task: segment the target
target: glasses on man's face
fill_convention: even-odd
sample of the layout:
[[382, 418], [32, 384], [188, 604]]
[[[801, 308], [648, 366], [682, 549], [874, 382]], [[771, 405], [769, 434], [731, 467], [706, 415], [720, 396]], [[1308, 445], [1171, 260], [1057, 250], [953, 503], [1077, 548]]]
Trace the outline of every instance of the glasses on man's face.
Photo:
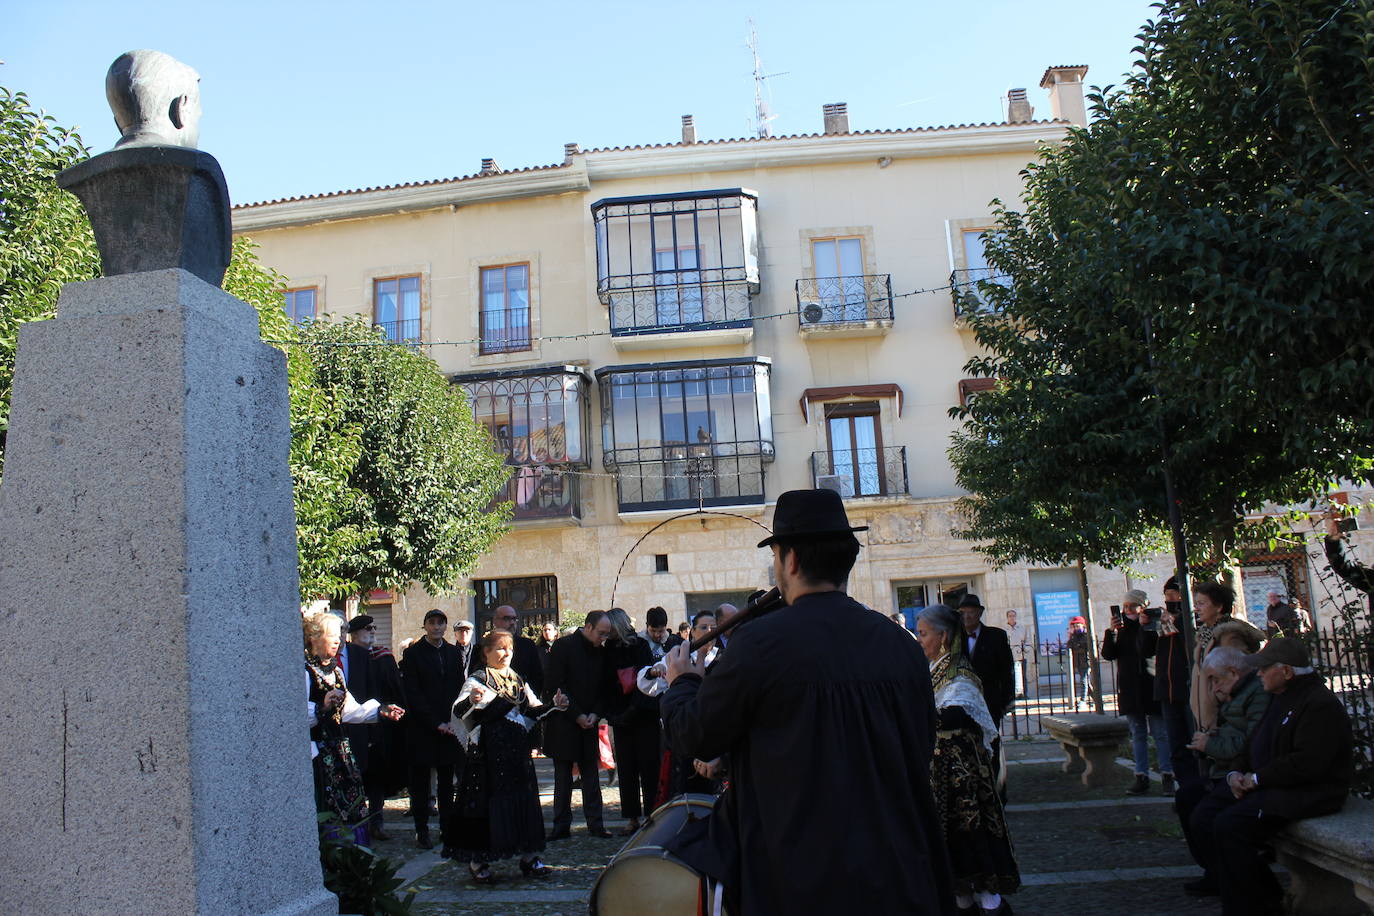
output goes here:
[[374, 625], [369, 625], [362, 628], [367, 631], [376, 631], [378, 628]]

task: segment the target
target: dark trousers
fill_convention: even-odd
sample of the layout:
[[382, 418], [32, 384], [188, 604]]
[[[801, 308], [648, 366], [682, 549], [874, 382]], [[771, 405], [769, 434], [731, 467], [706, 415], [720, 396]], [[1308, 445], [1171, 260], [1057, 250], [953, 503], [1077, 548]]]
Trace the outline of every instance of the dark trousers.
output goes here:
[[446, 822], [454, 800], [454, 767], [450, 765], [433, 767], [421, 766], [410, 767], [409, 789], [410, 803], [417, 833], [427, 831], [429, 816], [429, 786], [431, 769], [437, 776], [437, 804], [441, 825]]
[[1282, 912], [1282, 889], [1269, 867], [1266, 857], [1269, 840], [1292, 819], [1263, 813], [1265, 790], [1255, 790], [1237, 801], [1224, 780], [1198, 803], [1192, 814], [1191, 827], [1197, 838], [1195, 854], [1201, 857], [1204, 867], [1216, 875], [1220, 886], [1224, 916], [1276, 916]]
[[[1193, 732], [1190, 711], [1186, 702], [1176, 703], [1161, 701], [1161, 714], [1170, 749], [1172, 765], [1170, 771], [1175, 775], [1178, 785], [1195, 784], [1204, 780], [1194, 751], [1188, 749], [1187, 745], [1191, 742]], [[1161, 771], [1165, 771], [1162, 760]]]
[[568, 832], [571, 827], [572, 767], [576, 764], [580, 771], [582, 800], [586, 824], [590, 830], [604, 830], [599, 767], [599, 754], [597, 729], [580, 729], [577, 760], [554, 759], [554, 792], [553, 833], [560, 834]]
[[640, 818], [647, 812], [652, 812], [657, 791], [660, 738], [657, 718], [646, 718], [628, 725], [616, 725], [612, 730], [618, 779], [620, 784], [621, 812], [625, 818]]
[[[1193, 829], [1192, 818], [1196, 809], [1203, 799], [1207, 797], [1215, 787], [1215, 782], [1209, 779], [1195, 778], [1188, 782], [1180, 781], [1174, 799], [1174, 806], [1190, 852], [1195, 860], [1204, 870], [1204, 880], [1216, 885], [1217, 879], [1210, 866], [1210, 859], [1206, 850], [1201, 849], [1199, 845], [1210, 842], [1210, 837], [1200, 837]], [[1196, 765], [1192, 769], [1196, 773]]]

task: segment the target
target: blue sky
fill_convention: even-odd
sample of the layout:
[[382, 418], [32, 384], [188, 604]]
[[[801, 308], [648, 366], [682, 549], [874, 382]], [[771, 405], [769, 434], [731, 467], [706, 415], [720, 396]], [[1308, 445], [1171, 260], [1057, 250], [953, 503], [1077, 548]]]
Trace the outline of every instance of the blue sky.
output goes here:
[[1149, 0], [994, 0], [875, 2], [642, 2], [333, 2], [90, 2], [10, 0], [0, 52], [0, 84], [21, 91], [64, 124], [77, 125], [94, 151], [107, 150], [118, 137], [103, 96], [103, 73], [118, 54], [138, 47], [165, 50], [202, 74], [202, 148], [219, 157], [236, 203], [468, 174], [487, 156], [506, 168], [559, 162], [564, 142], [577, 141], [585, 148], [676, 141], [682, 114], [694, 114], [700, 138], [749, 136], [753, 111], [752, 60], [744, 44], [752, 16], [767, 73], [775, 134], [819, 131], [822, 103], [847, 101], [852, 129], [909, 127], [999, 120], [1007, 88], [1027, 87], [1038, 117], [1049, 117], [1049, 104], [1037, 81], [1048, 64], [1087, 64], [1089, 84], [1116, 83], [1132, 63], [1136, 31], [1150, 15]]

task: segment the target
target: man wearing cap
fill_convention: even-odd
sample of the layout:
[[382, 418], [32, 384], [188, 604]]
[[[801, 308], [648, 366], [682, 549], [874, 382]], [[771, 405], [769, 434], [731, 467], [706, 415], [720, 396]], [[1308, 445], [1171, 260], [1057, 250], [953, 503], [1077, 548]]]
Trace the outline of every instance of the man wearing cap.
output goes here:
[[1224, 916], [1263, 916], [1282, 913], [1282, 890], [1265, 860], [1268, 841], [1276, 832], [1295, 820], [1338, 812], [1348, 794], [1353, 774], [1353, 739], [1350, 719], [1342, 704], [1312, 668], [1306, 647], [1296, 638], [1276, 638], [1244, 661], [1258, 670], [1264, 689], [1273, 696], [1246, 749], [1246, 767], [1227, 773], [1226, 781], [1200, 802], [1190, 820], [1206, 867], [1218, 876]]
[[1157, 647], [1158, 630], [1147, 628], [1148, 618], [1144, 611], [1149, 598], [1142, 589], [1130, 589], [1123, 598], [1121, 615], [1105, 635], [1100, 658], [1116, 663], [1116, 684], [1119, 712], [1127, 718], [1131, 732], [1135, 771], [1134, 781], [1126, 791], [1131, 795], [1144, 795], [1150, 790], [1149, 773], [1150, 769], [1149, 740], [1153, 735], [1164, 795], [1173, 795], [1176, 788], [1173, 772], [1172, 754], [1158, 702], [1155, 698], [1155, 674], [1154, 663]]
[[462, 763], [464, 752], [451, 725], [453, 705], [467, 675], [459, 649], [443, 638], [448, 626], [446, 613], [436, 608], [427, 612], [423, 619], [425, 635], [406, 648], [400, 666], [406, 699], [407, 746], [409, 757], [409, 792], [417, 845], [425, 849], [434, 847], [428, 831], [430, 774], [433, 770], [437, 777], [437, 807], [442, 822], [452, 805], [454, 785], [454, 767]]
[[454, 637], [454, 645], [461, 659], [461, 663], [465, 676], [482, 665], [481, 654], [476, 648], [474, 640], [474, 625], [470, 620], [462, 619], [455, 623], [453, 627]]
[[733, 911], [752, 915], [814, 912], [941, 913], [952, 903], [952, 890], [942, 833], [934, 808], [929, 771], [935, 720], [928, 665], [914, 640], [892, 638], [891, 623], [847, 596], [843, 590], [861, 547], [847, 519], [840, 496], [830, 489], [783, 492], [776, 504], [773, 535], [758, 544], [772, 549], [775, 580], [787, 607], [737, 627], [729, 649], [707, 676], [681, 645], [665, 656], [670, 686], [660, 704], [673, 752], [704, 761], [731, 754], [731, 787], [716, 801], [706, 853], [697, 859], [709, 876], [724, 884]]
[[[384, 800], [404, 785], [404, 777], [396, 778], [397, 765], [393, 757], [400, 744], [396, 731], [401, 725], [382, 718], [374, 724], [344, 725], [354, 756], [363, 777], [369, 808], [369, 832], [373, 839], [389, 839], [383, 827]], [[361, 614], [347, 622], [348, 642], [340, 657], [347, 689], [362, 704], [374, 698], [384, 705], [402, 705], [404, 701], [396, 662], [389, 651], [374, 646], [376, 626], [373, 616]]]

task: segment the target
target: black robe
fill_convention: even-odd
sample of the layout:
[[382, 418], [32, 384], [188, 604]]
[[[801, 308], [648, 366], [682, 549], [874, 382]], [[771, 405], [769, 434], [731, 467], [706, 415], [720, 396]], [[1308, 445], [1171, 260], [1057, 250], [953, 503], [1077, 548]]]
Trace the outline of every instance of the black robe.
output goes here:
[[438, 732], [438, 726], [450, 722], [452, 708], [466, 676], [459, 650], [452, 644], [442, 640], [437, 648], [422, 637], [405, 649], [400, 666], [403, 682], [406, 714], [401, 721], [405, 728], [407, 754], [411, 765], [423, 767], [452, 766], [462, 760], [463, 751], [458, 738]]
[[662, 712], [672, 746], [703, 760], [730, 753], [732, 786], [726, 794], [739, 849], [737, 898], [744, 915], [842, 912], [936, 914], [954, 906], [947, 857], [931, 791], [930, 764], [935, 737], [933, 694], [927, 663], [914, 639], [894, 639], [890, 620], [838, 592], [802, 596], [795, 604], [738, 628], [728, 651], [705, 680], [690, 674], [678, 678], [662, 699]]

